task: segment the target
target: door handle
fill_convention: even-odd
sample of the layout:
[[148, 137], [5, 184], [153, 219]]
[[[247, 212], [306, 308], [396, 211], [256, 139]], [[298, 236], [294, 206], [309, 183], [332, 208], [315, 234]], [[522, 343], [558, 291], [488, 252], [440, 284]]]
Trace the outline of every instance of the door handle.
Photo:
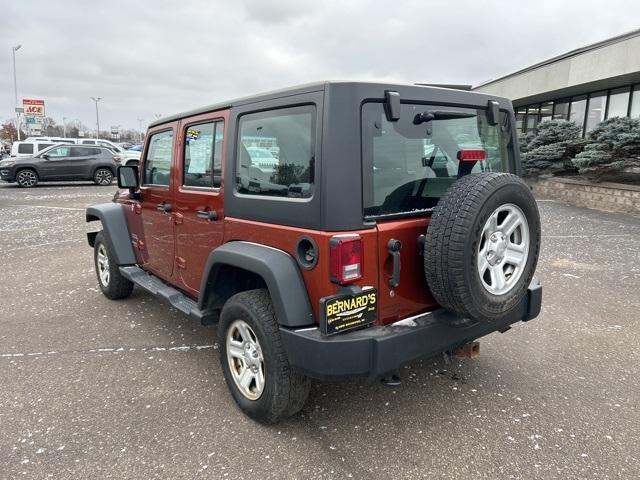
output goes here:
[[196, 215], [200, 218], [206, 219], [211, 222], [216, 221], [218, 217], [217, 218], [217, 214], [216, 210], [196, 210]]
[[157, 205], [157, 210], [163, 211], [165, 213], [170, 213], [172, 210], [172, 205], [164, 202]]
[[401, 263], [400, 252], [402, 245], [400, 241], [392, 238], [388, 241], [387, 248], [389, 253], [392, 257], [393, 261], [393, 269], [391, 278], [389, 280], [389, 284], [393, 289], [399, 286], [400, 281]]

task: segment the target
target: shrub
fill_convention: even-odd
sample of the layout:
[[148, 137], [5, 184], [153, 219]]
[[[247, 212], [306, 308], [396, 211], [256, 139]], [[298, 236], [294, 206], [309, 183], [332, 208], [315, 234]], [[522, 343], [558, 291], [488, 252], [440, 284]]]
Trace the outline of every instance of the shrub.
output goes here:
[[580, 173], [598, 181], [606, 179], [614, 180], [615, 179], [640, 178], [640, 119], [633, 119], [625, 117], [614, 117], [601, 123], [589, 133], [588, 142], [583, 151], [575, 156], [574, 163]]
[[580, 137], [581, 129], [576, 123], [563, 120], [551, 120], [539, 124], [536, 135], [527, 134], [523, 139], [522, 156], [522, 163], [525, 175], [535, 176], [544, 175], [550, 175], [572, 171], [576, 170], [570, 158], [582, 149], [584, 142]]

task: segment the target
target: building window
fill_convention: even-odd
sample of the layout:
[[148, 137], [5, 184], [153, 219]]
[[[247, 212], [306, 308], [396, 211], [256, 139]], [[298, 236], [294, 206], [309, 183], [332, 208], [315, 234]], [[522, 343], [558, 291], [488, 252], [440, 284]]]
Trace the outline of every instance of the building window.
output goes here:
[[519, 134], [524, 133], [525, 129], [526, 112], [526, 108], [518, 108], [516, 111], [516, 132]]
[[572, 121], [582, 128], [584, 124], [585, 115], [587, 99], [586, 94], [581, 96], [575, 97], [572, 98], [569, 120]]
[[553, 107], [553, 102], [545, 102], [547, 103], [542, 103], [540, 106], [540, 123], [547, 121], [552, 119]]
[[633, 85], [633, 93], [631, 106], [630, 111], [630, 118], [640, 118], [640, 84]]
[[532, 106], [528, 107], [527, 112], [527, 123], [526, 128], [527, 132], [535, 132], [537, 127], [538, 122], [539, 106], [535, 105], [537, 106]]
[[605, 118], [607, 94], [608, 93], [605, 91], [591, 93], [589, 97], [586, 125], [586, 132], [589, 132], [599, 125]]
[[564, 100], [559, 100], [555, 102], [553, 112], [553, 119], [568, 120], [569, 116], [569, 108], [570, 102], [568, 98]]
[[607, 110], [607, 118], [620, 117], [626, 117], [629, 105], [630, 87], [624, 87], [617, 89], [611, 90]]

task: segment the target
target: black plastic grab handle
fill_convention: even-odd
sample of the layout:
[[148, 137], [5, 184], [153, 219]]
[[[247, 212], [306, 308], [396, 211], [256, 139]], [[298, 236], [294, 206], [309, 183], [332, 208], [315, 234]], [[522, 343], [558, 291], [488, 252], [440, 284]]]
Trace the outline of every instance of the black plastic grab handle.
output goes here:
[[400, 252], [402, 245], [400, 241], [392, 238], [388, 242], [387, 246], [389, 254], [393, 257], [393, 270], [391, 278], [389, 280], [389, 285], [393, 288], [398, 287], [400, 282], [401, 262]]
[[214, 210], [198, 210], [197, 212], [196, 210], [196, 215], [200, 218], [202, 218], [206, 219], [211, 222], [216, 221], [218, 217], [217, 216], [217, 212]]
[[157, 210], [164, 211], [162, 212], [168, 213], [172, 211], [172, 205], [168, 203], [164, 203], [164, 202], [157, 205]]

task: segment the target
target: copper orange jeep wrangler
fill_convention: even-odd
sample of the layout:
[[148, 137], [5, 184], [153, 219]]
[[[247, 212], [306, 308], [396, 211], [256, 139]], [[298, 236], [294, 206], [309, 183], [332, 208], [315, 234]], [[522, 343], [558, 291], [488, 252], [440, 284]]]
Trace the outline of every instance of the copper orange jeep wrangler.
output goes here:
[[158, 120], [149, 127], [139, 167], [121, 166], [118, 173], [119, 192], [110, 203], [88, 207], [86, 221], [101, 221], [102, 231], [89, 234], [100, 288], [109, 299], [127, 298], [135, 284], [204, 324], [217, 324], [220, 357], [226, 381], [236, 402], [247, 415], [263, 422], [274, 422], [301, 409], [309, 393], [310, 378], [365, 377], [372, 381], [393, 376], [406, 362], [454, 350], [494, 331], [506, 332], [513, 323], [534, 319], [541, 309], [541, 288], [534, 276], [540, 245], [540, 223], [536, 201], [519, 177], [520, 165], [512, 104], [506, 99], [470, 92], [429, 87], [349, 82], [327, 82], [302, 86], [214, 105]]

